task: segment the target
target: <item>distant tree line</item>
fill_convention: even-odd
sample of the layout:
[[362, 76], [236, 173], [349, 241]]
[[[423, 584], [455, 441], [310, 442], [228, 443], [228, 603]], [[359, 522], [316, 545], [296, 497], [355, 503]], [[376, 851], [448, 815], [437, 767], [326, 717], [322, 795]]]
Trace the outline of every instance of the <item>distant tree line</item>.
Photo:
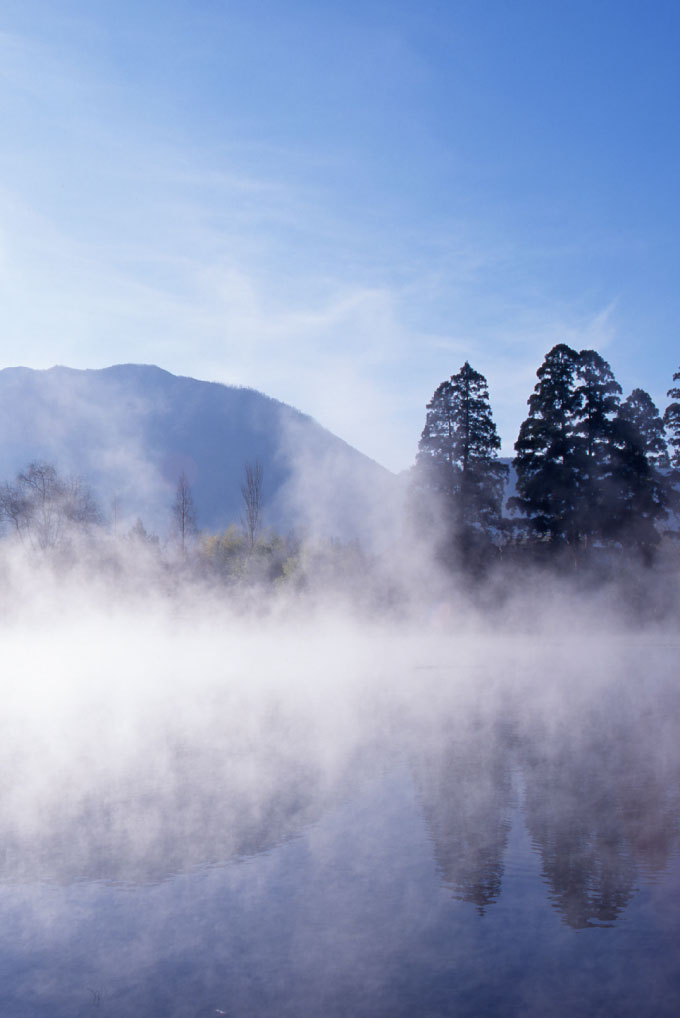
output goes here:
[[[413, 522], [446, 566], [468, 575], [482, 575], [496, 563], [541, 560], [580, 563], [610, 562], [621, 552], [651, 564], [662, 541], [680, 550], [677, 516], [680, 508], [680, 368], [675, 374], [663, 417], [647, 392], [637, 387], [625, 399], [609, 365], [595, 350], [577, 351], [560, 343], [546, 354], [517, 439], [511, 471], [499, 458], [501, 444], [493, 418], [486, 379], [468, 363], [437, 387], [428, 405], [414, 470], [409, 503]], [[241, 525], [213, 534], [199, 531], [197, 510], [186, 474], [180, 474], [173, 501], [168, 506], [173, 535], [166, 543], [148, 532], [140, 519], [124, 533], [120, 533], [118, 499], [113, 500], [113, 528], [106, 539], [105, 518], [92, 491], [81, 478], [62, 476], [53, 465], [36, 461], [0, 487], [0, 526], [31, 552], [59, 551], [65, 561], [86, 544], [90, 559], [105, 568], [125, 558], [127, 570], [151, 561], [167, 576], [192, 575], [222, 584], [283, 583], [308, 590], [339, 583], [348, 589], [371, 577], [377, 586], [399, 582], [398, 570], [380, 569], [391, 556], [361, 548], [358, 542], [308, 541], [263, 530], [263, 466], [258, 462], [244, 465]]]
[[[427, 407], [425, 426], [420, 439], [411, 500], [420, 523], [440, 528], [439, 553], [445, 561], [477, 571], [508, 551], [552, 555], [566, 550], [579, 559], [620, 549], [634, 549], [649, 563], [673, 512], [678, 508], [678, 483], [680, 479], [680, 386], [668, 390], [671, 401], [662, 417], [648, 393], [637, 387], [622, 401], [622, 391], [608, 363], [594, 350], [576, 351], [563, 343], [550, 350], [537, 372], [538, 381], [528, 401], [529, 410], [514, 447], [515, 493], [504, 503], [509, 468], [498, 460], [500, 441], [492, 416], [486, 379], [466, 362], [457, 374], [439, 385]], [[680, 382], [680, 370], [672, 379]]]
[[[240, 527], [234, 524], [221, 533], [199, 532], [197, 511], [188, 477], [183, 470], [179, 476], [174, 496], [168, 507], [170, 528], [167, 541], [148, 531], [140, 517], [123, 532], [119, 525], [120, 507], [118, 497], [111, 500], [111, 527], [93, 491], [81, 477], [62, 475], [52, 463], [33, 461], [12, 480], [0, 484], [0, 529], [27, 551], [41, 555], [62, 566], [87, 561], [92, 569], [117, 574], [140, 572], [159, 581], [166, 590], [172, 579], [201, 579], [225, 585], [260, 586], [283, 580], [295, 585], [307, 585], [314, 558], [311, 548], [302, 553], [300, 541], [262, 530], [263, 486], [264, 470], [259, 460], [245, 465], [241, 493], [244, 507]], [[330, 541], [325, 559], [342, 557]]]

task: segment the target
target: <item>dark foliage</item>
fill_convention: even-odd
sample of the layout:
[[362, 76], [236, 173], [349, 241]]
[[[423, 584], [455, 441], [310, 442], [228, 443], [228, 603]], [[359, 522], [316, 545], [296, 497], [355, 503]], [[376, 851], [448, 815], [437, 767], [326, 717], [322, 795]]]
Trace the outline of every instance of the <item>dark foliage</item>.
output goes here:
[[[669, 435], [669, 444], [672, 448], [672, 465], [676, 470], [680, 470], [680, 386], [675, 386], [668, 390], [667, 395], [672, 401], [666, 409], [664, 416], [664, 423]], [[673, 374], [673, 382], [680, 382], [680, 370]]]
[[492, 416], [486, 379], [466, 362], [458, 372], [438, 387], [427, 407], [426, 423], [421, 436], [417, 460], [417, 483], [426, 500], [437, 499], [444, 526], [443, 550], [466, 563], [478, 563], [493, 552], [501, 528], [503, 490], [508, 468], [497, 459], [500, 442]]
[[633, 391], [620, 407], [615, 423], [614, 439], [615, 453], [612, 480], [613, 504], [610, 511], [606, 533], [626, 546], [637, 546], [647, 559], [661, 538], [655, 525], [666, 517], [673, 502], [673, 491], [668, 472], [669, 462], [662, 421], [658, 410], [648, 393], [638, 388]]
[[581, 397], [575, 385], [580, 356], [566, 344], [559, 344], [548, 353], [537, 373], [538, 382], [528, 402], [529, 415], [522, 425], [515, 447], [516, 455], [513, 462], [517, 475], [517, 495], [509, 501], [510, 509], [518, 511], [526, 517], [529, 532], [554, 544], [575, 542], [578, 535], [577, 495], [582, 467], [582, 443], [576, 429]]

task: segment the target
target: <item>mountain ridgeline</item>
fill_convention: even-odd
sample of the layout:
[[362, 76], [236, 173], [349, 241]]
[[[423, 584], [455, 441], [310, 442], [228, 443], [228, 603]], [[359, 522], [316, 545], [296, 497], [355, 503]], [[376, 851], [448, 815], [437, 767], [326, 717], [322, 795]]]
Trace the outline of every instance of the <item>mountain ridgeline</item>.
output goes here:
[[121, 365], [99, 370], [6, 368], [0, 372], [0, 478], [10, 481], [31, 463], [54, 465], [60, 476], [80, 478], [92, 488], [100, 504], [103, 518], [124, 530], [141, 520], [145, 529], [166, 536], [172, 526], [172, 505], [180, 475], [189, 486], [199, 529], [214, 533], [240, 523], [245, 513], [241, 488], [247, 465], [260, 464], [262, 473], [261, 526], [281, 532], [317, 533], [346, 540], [354, 538], [383, 504], [389, 504], [397, 478], [296, 409], [254, 390], [179, 377], [153, 366]]
[[184, 564], [231, 582], [295, 578], [304, 583], [329, 576], [367, 589], [378, 568], [380, 590], [412, 588], [415, 576], [428, 597], [437, 598], [436, 583], [450, 575], [474, 582], [500, 567], [556, 563], [560, 574], [594, 565], [614, 576], [621, 563], [679, 562], [680, 388], [672, 386], [663, 416], [645, 391], [636, 387], [625, 399], [609, 364], [596, 352], [557, 345], [545, 356], [516, 444], [511, 466], [499, 458], [500, 439], [494, 422], [486, 379], [468, 363], [438, 386], [428, 405], [415, 466], [398, 478], [295, 409], [255, 391], [176, 376], [153, 366], [122, 365], [88, 372], [59, 367], [44, 371], [19, 368], [0, 370], [0, 478], [0, 519], [4, 534], [32, 550], [73, 548], [83, 535], [107, 555], [105, 537], [130, 537], [140, 548], [155, 545], [160, 566], [179, 551]]

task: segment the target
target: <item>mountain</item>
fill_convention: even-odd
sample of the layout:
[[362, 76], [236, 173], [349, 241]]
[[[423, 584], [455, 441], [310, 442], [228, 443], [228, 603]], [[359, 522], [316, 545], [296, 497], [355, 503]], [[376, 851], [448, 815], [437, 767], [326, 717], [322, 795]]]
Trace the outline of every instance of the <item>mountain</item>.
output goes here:
[[148, 528], [166, 535], [171, 523], [170, 509], [181, 470], [190, 481], [200, 528], [215, 532], [241, 520], [242, 509], [241, 485], [246, 464], [259, 460], [263, 466], [263, 523], [285, 533], [291, 531], [348, 539], [386, 527], [401, 489], [395, 476], [297, 410], [257, 391], [177, 376], [152, 365], [119, 365], [99, 370], [5, 368], [0, 371], [0, 480], [10, 480], [33, 460], [49, 461], [62, 473], [77, 474], [91, 484], [109, 516], [115, 499], [116, 515], [121, 526], [128, 526], [140, 516]]

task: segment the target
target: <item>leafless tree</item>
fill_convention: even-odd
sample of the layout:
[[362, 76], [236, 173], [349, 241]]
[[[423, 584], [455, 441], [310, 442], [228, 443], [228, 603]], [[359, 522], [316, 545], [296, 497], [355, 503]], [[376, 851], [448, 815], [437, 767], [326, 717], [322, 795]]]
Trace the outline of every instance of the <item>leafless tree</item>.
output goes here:
[[120, 498], [115, 494], [111, 499], [111, 520], [113, 535], [116, 539], [118, 535], [118, 525], [120, 510]]
[[245, 464], [245, 481], [240, 487], [244, 505], [244, 512], [242, 520], [247, 536], [250, 548], [253, 548], [260, 521], [262, 497], [263, 467], [260, 461], [256, 460], [254, 464], [249, 463]]
[[101, 513], [91, 489], [78, 477], [61, 477], [53, 465], [37, 461], [31, 463], [27, 469], [19, 474], [13, 484], [5, 483], [0, 488], [0, 519], [10, 524], [16, 534], [34, 546], [44, 549], [57, 546], [62, 543], [74, 526], [84, 527], [101, 522]]
[[181, 543], [182, 551], [186, 551], [186, 540], [197, 533], [197, 515], [190, 485], [183, 470], [179, 476], [175, 497], [172, 507], [172, 514]]
[[16, 534], [23, 539], [32, 516], [32, 507], [30, 501], [18, 485], [5, 482], [0, 489], [0, 520], [4, 523], [8, 523]]

